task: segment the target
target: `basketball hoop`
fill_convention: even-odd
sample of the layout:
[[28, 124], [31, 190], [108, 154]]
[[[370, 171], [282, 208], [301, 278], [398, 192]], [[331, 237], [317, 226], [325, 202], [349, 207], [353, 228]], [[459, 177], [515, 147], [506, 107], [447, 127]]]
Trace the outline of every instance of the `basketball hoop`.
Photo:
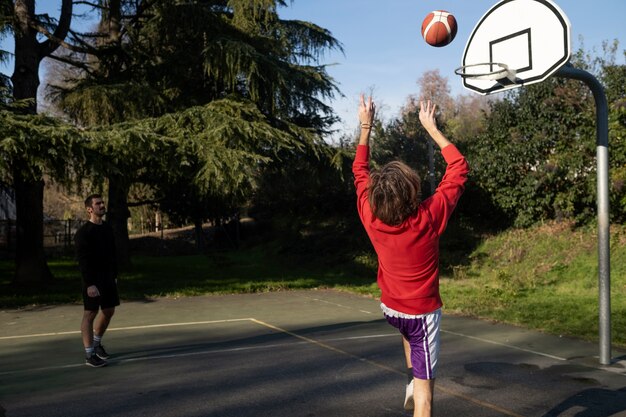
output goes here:
[[[516, 74], [515, 70], [511, 70], [506, 64], [488, 62], [490, 63], [483, 63], [467, 65], [463, 65], [455, 70], [455, 74], [459, 75], [465, 79], [470, 78], [474, 80], [487, 80], [500, 82], [507, 78], [511, 83], [515, 83], [516, 78]], [[494, 66], [498, 68], [492, 70]], [[484, 69], [484, 71], [480, 71], [480, 69]], [[472, 70], [468, 71], [471, 67]]]

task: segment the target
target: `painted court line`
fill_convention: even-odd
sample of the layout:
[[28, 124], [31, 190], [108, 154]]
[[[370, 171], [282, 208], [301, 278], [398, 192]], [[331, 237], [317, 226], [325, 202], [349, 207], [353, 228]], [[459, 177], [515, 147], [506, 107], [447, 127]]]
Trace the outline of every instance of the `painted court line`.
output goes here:
[[[255, 346], [239, 347], [223, 349], [212, 349], [193, 352], [169, 354], [142, 356], [127, 358], [122, 357], [108, 360], [109, 364], [119, 364], [136, 362], [159, 359], [167, 359], [203, 355], [260, 350], [288, 347], [308, 344], [312, 343], [308, 340], [301, 340], [298, 342], [293, 342]], [[86, 365], [80, 363], [53, 366], [10, 371], [0, 372], [0, 376], [15, 375], [36, 372], [51, 371], [74, 368], [79, 368]], [[327, 341], [339, 341], [354, 340], [371, 339], [389, 337], [397, 337], [397, 334], [385, 334], [353, 337], [349, 337], [328, 339]], [[235, 321], [243, 321], [254, 322], [254, 319], [239, 319]], [[223, 321], [216, 321], [219, 323]], [[169, 348], [162, 348], [165, 350]]]
[[[156, 324], [152, 325], [131, 326], [110, 328], [106, 331], [120, 331], [144, 329], [174, 327], [213, 324], [248, 321], [255, 321], [255, 318], [241, 318], [237, 319], [232, 319], [188, 322]], [[444, 330], [442, 328], [441, 332], [482, 342], [505, 347], [561, 361], [567, 361], [567, 359], [553, 355], [508, 344], [455, 332]], [[80, 334], [79, 330], [74, 331], [58, 332], [9, 336], [1, 336], [0, 340], [7, 340], [29, 338], [47, 337], [63, 335], [69, 335]], [[334, 305], [344, 308], [351, 308], [343, 305], [314, 298], [312, 300]], [[369, 314], [373, 313], [361, 310], [357, 310]]]
[[[167, 354], [143, 356], [139, 356], [130, 358], [115, 358], [106, 361], [110, 364], [118, 364], [138, 362], [159, 359], [171, 359], [203, 355], [236, 352], [259, 350], [265, 350], [269, 349], [294, 346], [306, 344], [307, 342], [301, 341], [297, 342], [275, 344], [258, 346], [240, 347], [224, 349], [212, 349], [200, 351], [183, 353]], [[11, 371], [0, 372], [0, 376], [17, 375], [36, 372], [51, 371], [74, 368], [81, 368], [85, 366], [83, 363], [76, 363], [74, 364], [62, 365], [27, 369]]]
[[[255, 321], [255, 318], [241, 318], [237, 319], [232, 319], [188, 322], [156, 324], [152, 325], [131, 326], [110, 328], [106, 331], [120, 331], [144, 329], [174, 327], [213, 324], [248, 321]], [[561, 361], [567, 361], [567, 359], [553, 355], [508, 344], [455, 332], [444, 330], [442, 328], [441, 332], [482, 342], [505, 347]], [[10, 336], [1, 336], [0, 340], [7, 340], [29, 338], [47, 337], [63, 335], [69, 335], [80, 334], [79, 330], [74, 331], [56, 332]], [[349, 307], [319, 299], [311, 298], [313, 300], [330, 304], [345, 308]], [[374, 314], [361, 310], [357, 310], [369, 314]]]
[[[177, 323], [170, 323], [150, 325], [133, 326], [113, 328], [108, 328], [107, 332], [113, 331], [132, 330], [142, 329], [159, 328], [170, 327], [185, 326], [198, 325], [213, 324], [234, 322], [249, 321], [254, 320], [250, 318], [242, 318], [240, 319], [214, 320], [210, 321], [185, 322]], [[76, 334], [80, 334], [80, 330], [75, 331], [57, 332], [50, 333], [30, 334], [26, 335], [8, 336], [0, 337], [0, 340], [5, 340], [27, 338], [32, 338], [52, 336]]]
[[[253, 318], [242, 318], [240, 319], [218, 320], [160, 324], [112, 328], [108, 331], [115, 331], [188, 326], [248, 321], [293, 337], [302, 341], [298, 343], [280, 344], [212, 350], [151, 356], [145, 356], [125, 359], [121, 358], [110, 362], [113, 363], [128, 363], [148, 360], [177, 358], [211, 354], [233, 352], [239, 352], [263, 349], [270, 349], [303, 344], [311, 344], [336, 353], [346, 356], [375, 367], [403, 376], [403, 372], [380, 363], [375, 362], [332, 346], [328, 344], [287, 330], [263, 321]], [[439, 384], [436, 389], [447, 394], [512, 417], [524, 417], [518, 414], [490, 403], [485, 402], [444, 387]], [[71, 364], [52, 367], [34, 368], [23, 370], [0, 372], [1, 376], [17, 375], [27, 373], [76, 368], [86, 366], [83, 364]], [[81, 333], [73, 330], [73, 332], [61, 332], [2, 337], [1, 340], [74, 334]], [[389, 337], [394, 337], [398, 334], [379, 334], [377, 335], [329, 339], [328, 341], [334, 341]], [[459, 334], [459, 336], [470, 337], [463, 335]]]
[[[404, 376], [405, 373], [396, 369], [387, 366], [350, 353], [314, 339], [309, 338], [268, 323], [253, 318], [252, 321], [258, 324], [283, 333], [331, 351], [350, 357], [359, 361], [396, 374]], [[525, 417], [512, 411], [487, 402], [482, 401], [464, 394], [455, 391], [441, 386], [441, 384], [436, 384], [435, 389], [485, 408], [498, 412], [511, 417]]]
[[441, 332], [478, 341], [495, 345], [506, 347], [512, 349], [521, 351], [561, 361], [567, 361], [567, 358], [564, 358], [549, 354], [533, 350], [527, 349], [512, 345], [478, 337], [468, 335], [460, 333], [444, 330], [442, 328]]
[[343, 305], [338, 303], [331, 302], [326, 300], [315, 298], [303, 296], [301, 297], [306, 298], [316, 301], [336, 306], [347, 309], [354, 310], [367, 314], [376, 314], [374, 313], [369, 311], [358, 309], [356, 309], [352, 307]]

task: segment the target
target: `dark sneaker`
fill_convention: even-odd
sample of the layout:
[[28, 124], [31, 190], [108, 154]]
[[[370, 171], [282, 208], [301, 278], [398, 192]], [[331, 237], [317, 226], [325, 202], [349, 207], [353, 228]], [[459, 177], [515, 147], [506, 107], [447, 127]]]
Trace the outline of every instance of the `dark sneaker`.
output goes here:
[[102, 345], [99, 345], [94, 347], [94, 354], [101, 359], [105, 360], [109, 358], [110, 357]]
[[95, 354], [94, 353], [91, 357], [87, 358], [85, 363], [87, 366], [96, 367], [102, 367], [107, 365], [106, 361], [100, 358]]

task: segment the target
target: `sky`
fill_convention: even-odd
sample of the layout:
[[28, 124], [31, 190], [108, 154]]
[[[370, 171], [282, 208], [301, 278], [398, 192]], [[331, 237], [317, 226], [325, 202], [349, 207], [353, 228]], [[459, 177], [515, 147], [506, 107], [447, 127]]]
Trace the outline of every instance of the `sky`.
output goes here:
[[[464, 94], [477, 94], [464, 88], [460, 77], [453, 72], [460, 66], [466, 43], [474, 27], [488, 10], [499, 1], [493, 0], [292, 0], [289, 6], [278, 10], [281, 18], [309, 21], [328, 30], [342, 44], [344, 52], [335, 51], [322, 57], [321, 64], [328, 65], [327, 71], [337, 84], [341, 92], [330, 104], [342, 121], [334, 127], [340, 132], [354, 130], [357, 126], [357, 107], [360, 93], [373, 94], [383, 119], [396, 116], [408, 97], [420, 93], [417, 81], [425, 71], [436, 70], [447, 79], [453, 95]], [[626, 14], [626, 0], [554, 0], [570, 20], [572, 52], [578, 50], [581, 45], [587, 50], [596, 49], [601, 51], [603, 41], [612, 41], [616, 38], [620, 43], [620, 51], [626, 49], [626, 26], [623, 19]], [[453, 42], [445, 47], [435, 48], [425, 43], [421, 35], [421, 23], [428, 13], [434, 10], [447, 10], [455, 16], [458, 24], [458, 32]], [[37, 12], [47, 12], [52, 16], [58, 16], [60, 0], [40, 0], [37, 4]], [[1, 49], [11, 50], [10, 38], [0, 44]], [[0, 71], [10, 75], [13, 67], [0, 65]], [[619, 53], [617, 63], [624, 64], [624, 55]]]
[[[290, 7], [278, 10], [282, 18], [307, 20], [329, 30], [343, 45], [344, 54], [334, 53], [324, 58], [323, 62], [330, 65], [327, 70], [339, 85], [344, 97], [339, 97], [331, 104], [343, 122], [337, 127], [341, 130], [352, 131], [357, 127], [357, 110], [359, 94], [372, 92], [385, 117], [395, 117], [409, 95], [417, 95], [419, 91], [417, 81], [425, 71], [438, 70], [442, 76], [447, 78], [452, 94], [478, 94], [464, 88], [460, 77], [453, 72], [460, 66], [466, 43], [474, 27], [485, 13], [499, 1], [490, 0], [294, 0]], [[626, 25], [623, 20], [626, 15], [626, 0], [555, 0], [570, 22], [572, 51], [578, 50], [582, 43], [587, 50], [595, 48], [601, 51], [603, 42], [617, 39], [620, 43], [620, 51], [626, 49]], [[455, 15], [458, 25], [458, 33], [452, 43], [444, 47], [434, 48], [425, 43], [421, 35], [421, 23], [428, 13], [434, 10], [445, 10]], [[624, 64], [624, 55], [620, 54], [616, 63]]]

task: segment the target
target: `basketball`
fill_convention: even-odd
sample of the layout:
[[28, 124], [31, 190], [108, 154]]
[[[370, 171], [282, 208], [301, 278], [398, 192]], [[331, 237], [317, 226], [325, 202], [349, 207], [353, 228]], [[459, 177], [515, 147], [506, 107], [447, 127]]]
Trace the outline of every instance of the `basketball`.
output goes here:
[[421, 30], [424, 40], [430, 45], [436, 47], [441, 47], [449, 44], [454, 38], [457, 32], [457, 23], [455, 17], [449, 12], [441, 10], [430, 12], [423, 21]]

